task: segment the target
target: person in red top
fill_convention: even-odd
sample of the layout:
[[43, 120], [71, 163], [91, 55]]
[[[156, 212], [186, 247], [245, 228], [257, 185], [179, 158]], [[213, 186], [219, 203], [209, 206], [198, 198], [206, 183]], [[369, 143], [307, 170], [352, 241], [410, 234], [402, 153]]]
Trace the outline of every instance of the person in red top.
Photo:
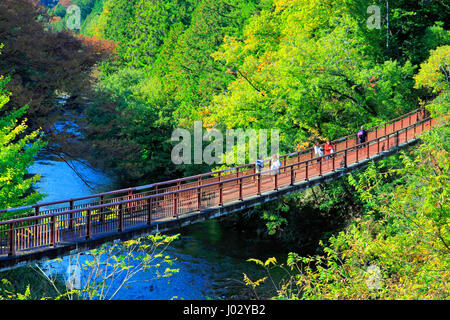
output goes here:
[[328, 165], [328, 160], [335, 151], [336, 150], [334, 145], [332, 145], [330, 140], [327, 140], [326, 144], [324, 146], [324, 154], [327, 155], [326, 157], [327, 163], [327, 167]]

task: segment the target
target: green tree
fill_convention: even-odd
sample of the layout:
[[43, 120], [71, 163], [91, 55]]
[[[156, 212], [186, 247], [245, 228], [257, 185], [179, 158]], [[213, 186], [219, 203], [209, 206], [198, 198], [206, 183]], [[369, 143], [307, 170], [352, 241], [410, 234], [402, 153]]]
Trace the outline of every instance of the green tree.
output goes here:
[[428, 106], [436, 122], [436, 126], [421, 135], [422, 144], [410, 152], [404, 152], [400, 157], [401, 163], [391, 166], [384, 160], [379, 165], [371, 164], [368, 169], [360, 174], [349, 176], [349, 181], [359, 195], [363, 205], [362, 209], [364, 214], [361, 218], [353, 220], [349, 227], [330, 238], [327, 245], [322, 244], [324, 254], [311, 257], [302, 257], [294, 253], [289, 254], [285, 269], [289, 277], [280, 287], [277, 298], [306, 299], [448, 299], [450, 290], [450, 187], [450, 154], [449, 141], [450, 133], [448, 119], [449, 103], [448, 96], [449, 86], [446, 77], [447, 70], [444, 66], [448, 63], [448, 47], [443, 46], [431, 52], [429, 59], [424, 63], [416, 78], [416, 86], [424, 85], [437, 91], [438, 95]]
[[[25, 106], [0, 118], [0, 209], [13, 208], [33, 204], [42, 199], [43, 196], [37, 192], [31, 192], [32, 185], [39, 180], [39, 176], [35, 175], [30, 177], [28, 173], [28, 167], [33, 164], [34, 158], [39, 151], [44, 145], [40, 131], [34, 131], [28, 134], [24, 133], [26, 129], [26, 119], [19, 122], [18, 120], [24, 116], [29, 107]], [[10, 94], [5, 91], [7, 80], [0, 78], [0, 110], [9, 100]], [[8, 213], [0, 213], [3, 218]]]
[[[175, 260], [165, 253], [167, 249], [174, 240], [178, 239], [179, 235], [171, 236], [156, 234], [129, 241], [109, 243], [103, 245], [96, 249], [70, 256], [68, 266], [60, 258], [49, 261], [47, 265], [37, 264], [16, 272], [12, 271], [6, 273], [6, 277], [0, 281], [0, 300], [113, 300], [121, 290], [139, 281], [152, 281], [163, 278], [167, 278], [180, 271], [173, 267]], [[147, 273], [145, 280], [135, 278], [141, 273]], [[30, 283], [25, 285], [17, 276], [27, 279]], [[19, 289], [20, 285], [24, 285], [23, 290]], [[35, 276], [30, 280], [30, 274]], [[24, 291], [23, 295], [20, 291]]]

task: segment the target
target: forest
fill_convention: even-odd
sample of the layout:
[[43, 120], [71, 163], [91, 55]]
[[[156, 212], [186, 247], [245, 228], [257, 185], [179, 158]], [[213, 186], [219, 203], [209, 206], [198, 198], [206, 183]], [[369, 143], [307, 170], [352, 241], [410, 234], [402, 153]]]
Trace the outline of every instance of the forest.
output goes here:
[[[40, 178], [27, 173], [37, 153], [44, 150], [66, 160], [83, 157], [94, 167], [111, 172], [123, 188], [183, 177], [226, 167], [215, 165], [176, 165], [171, 160], [171, 133], [178, 128], [192, 130], [194, 121], [202, 121], [204, 129], [280, 129], [280, 155], [312, 147], [314, 141], [323, 142], [355, 133], [362, 126], [369, 128], [419, 108], [425, 107], [440, 124], [421, 136], [420, 143], [398, 154], [342, 178], [225, 218], [229, 225], [256, 235], [256, 230], [263, 230], [263, 237], [279, 242], [290, 251], [285, 261], [251, 259], [269, 274], [259, 280], [248, 274], [244, 279], [257, 298], [261, 283], [265, 282], [276, 267], [286, 271], [287, 276], [277, 288], [275, 299], [417, 299], [444, 300], [450, 298], [449, 105], [450, 56], [449, 3], [444, 0], [169, 0], [63, 0], [59, 1], [1, 0], [0, 10], [0, 209], [35, 204], [42, 196], [30, 187]], [[79, 26], [74, 29], [67, 28], [74, 17], [66, 10], [71, 4], [80, 8]], [[54, 102], [65, 97], [63, 106]]]

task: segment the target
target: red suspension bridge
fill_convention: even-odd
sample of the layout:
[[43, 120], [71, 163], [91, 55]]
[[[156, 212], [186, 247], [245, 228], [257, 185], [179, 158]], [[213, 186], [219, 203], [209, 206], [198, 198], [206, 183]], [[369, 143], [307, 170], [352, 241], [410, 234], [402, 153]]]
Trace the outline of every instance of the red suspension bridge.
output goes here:
[[392, 120], [369, 130], [367, 141], [364, 145], [358, 145], [356, 135], [351, 135], [331, 142], [336, 148], [332, 158], [326, 159], [326, 155], [316, 158], [312, 148], [281, 156], [280, 160], [282, 164], [278, 174], [272, 175], [270, 171], [256, 172], [254, 163], [228, 169], [137, 187], [124, 189], [73, 199], [69, 199], [24, 207], [0, 210], [0, 269], [28, 263], [46, 258], [53, 258], [73, 252], [95, 247], [102, 243], [118, 239], [124, 240], [141, 235], [168, 230], [199, 221], [216, 217], [266, 202], [336, 178], [346, 173], [365, 166], [371, 161], [382, 159], [415, 142], [420, 134], [435, 124], [425, 109], [419, 109]]

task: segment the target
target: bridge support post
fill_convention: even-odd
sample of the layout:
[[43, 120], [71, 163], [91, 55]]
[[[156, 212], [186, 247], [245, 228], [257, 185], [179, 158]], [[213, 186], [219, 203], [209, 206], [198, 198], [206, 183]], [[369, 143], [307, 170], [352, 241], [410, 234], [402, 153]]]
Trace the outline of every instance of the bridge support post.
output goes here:
[[12, 256], [16, 255], [16, 239], [15, 228], [15, 224], [14, 222], [10, 224], [9, 237], [9, 249], [8, 256]]
[[344, 153], [344, 168], [347, 168], [347, 163], [348, 153], [347, 148]]
[[261, 173], [260, 171], [257, 177], [258, 181], [257, 179], [257, 194], [258, 196], [261, 195]]
[[244, 179], [240, 178], [238, 182], [239, 182], [239, 200], [243, 201], [241, 200], [243, 200], [243, 197], [242, 190], [243, 192], [242, 187], [243, 182], [242, 180]]
[[[100, 216], [99, 220], [102, 224], [104, 222], [105, 210], [106, 209], [102, 207], [100, 210]], [[101, 195], [100, 204], [101, 205], [105, 204], [104, 203], [104, 195]]]
[[[73, 212], [71, 212], [69, 215], [69, 229], [72, 230], [73, 228]], [[72, 200], [70, 200], [70, 210], [72, 211], [74, 209], [74, 201]]]
[[177, 218], [178, 214], [178, 195], [179, 195], [178, 193], [174, 193], [173, 196], [173, 217], [176, 218]]
[[197, 189], [197, 210], [200, 211], [201, 209], [201, 187]]
[[[128, 210], [127, 208], [127, 212], [131, 217], [133, 214], [133, 204], [132, 202], [128, 202], [127, 206]], [[128, 200], [132, 200], [133, 196], [133, 190], [129, 190], [128, 195]]]
[[198, 180], [198, 184], [199, 188], [197, 190], [197, 210], [200, 211], [201, 209], [201, 189], [202, 181], [202, 177], [199, 177]]
[[51, 221], [50, 226], [51, 228], [50, 233], [51, 231], [50, 236], [51, 246], [54, 247], [55, 247], [56, 243], [56, 219], [54, 215], [51, 216]]
[[220, 183], [219, 186], [219, 205], [222, 206], [223, 206], [223, 183]]
[[[309, 162], [307, 161], [305, 164], [305, 179], [306, 181], [310, 180], [308, 178], [308, 169], [309, 165], [308, 167]], [[299, 167], [300, 169], [300, 164]]]
[[274, 180], [274, 190], [278, 190], [278, 173], [275, 173]]
[[87, 210], [86, 221], [86, 240], [89, 240], [91, 237], [91, 210], [89, 209]]
[[150, 225], [151, 225], [152, 221], [152, 198], [148, 198], [150, 199], [147, 199], [147, 224]]
[[360, 148], [358, 145], [355, 149], [356, 153], [356, 163], [360, 162], [359, 161], [359, 152]]
[[291, 182], [290, 184], [291, 186], [294, 185], [295, 181], [295, 173], [293, 167], [294, 166], [289, 167], [291, 168], [290, 174], [291, 178]]
[[118, 223], [119, 222], [118, 228], [118, 232], [122, 232], [123, 230], [124, 221], [123, 220], [123, 204], [121, 204], [123, 203], [119, 204], [119, 209], [118, 216], [119, 214], [118, 221], [119, 219]]
[[370, 146], [370, 142], [368, 140], [366, 149], [367, 151], [367, 158], [368, 160], [370, 156], [369, 151]]
[[[34, 236], [36, 237], [38, 233], [38, 227], [39, 219], [36, 219], [34, 223], [35, 227], [34, 228]], [[39, 206], [36, 206], [35, 209], [35, 216], [38, 216], [39, 214]]]
[[331, 154], [330, 155], [332, 163], [332, 170], [334, 173], [335, 169], [335, 161], [337, 154], [336, 156], [336, 152], [335, 152]]

